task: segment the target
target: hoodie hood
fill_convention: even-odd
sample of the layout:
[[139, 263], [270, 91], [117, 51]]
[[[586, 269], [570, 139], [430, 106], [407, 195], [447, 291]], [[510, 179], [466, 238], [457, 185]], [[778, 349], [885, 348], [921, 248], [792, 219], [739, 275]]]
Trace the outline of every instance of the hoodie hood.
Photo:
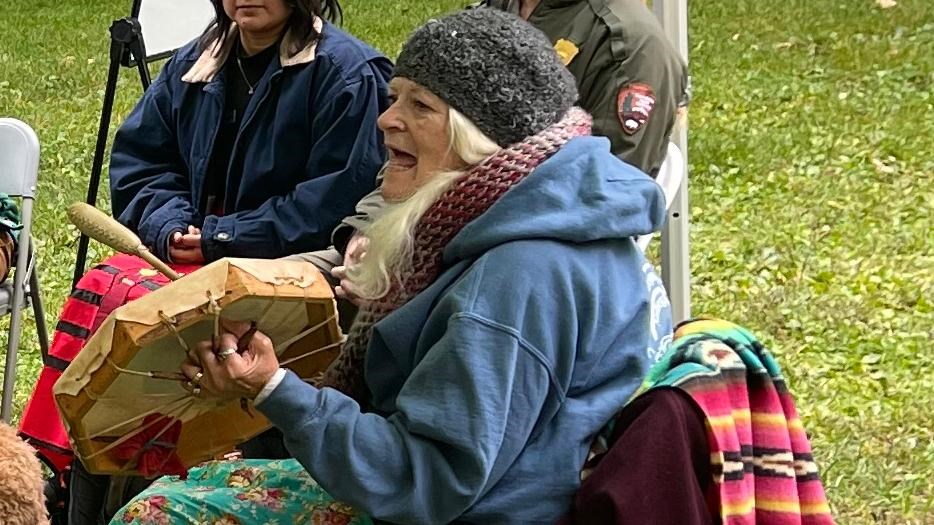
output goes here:
[[629, 238], [658, 231], [664, 223], [666, 212], [663, 191], [656, 182], [643, 172], [611, 155], [609, 140], [601, 137], [579, 137], [572, 140], [536, 169], [524, 180], [508, 191], [482, 215], [464, 227], [445, 248], [444, 263], [451, 264], [461, 260], [474, 258], [500, 244], [524, 239], [545, 239], [581, 243], [601, 240]]

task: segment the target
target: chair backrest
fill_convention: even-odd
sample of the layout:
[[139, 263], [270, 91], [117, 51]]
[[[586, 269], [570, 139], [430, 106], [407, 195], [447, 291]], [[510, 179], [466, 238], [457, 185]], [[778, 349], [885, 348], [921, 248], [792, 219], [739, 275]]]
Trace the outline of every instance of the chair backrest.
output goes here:
[[34, 198], [36, 189], [38, 173], [40, 147], [37, 135], [30, 126], [23, 122], [12, 118], [0, 118], [0, 192], [13, 196], [19, 196], [27, 198]]
[[[684, 158], [679, 148], [673, 142], [669, 142], [665, 159], [655, 179], [662, 189], [666, 200], [666, 210], [670, 210], [676, 195], [681, 186], [685, 176], [685, 167]], [[643, 251], [646, 249], [653, 235], [644, 235], [637, 238], [637, 243]]]
[[656, 182], [662, 187], [666, 201], [666, 209], [670, 209], [671, 206], [684, 178], [685, 169], [684, 162], [684, 158], [679, 148], [673, 142], [669, 142], [665, 159], [656, 178]]

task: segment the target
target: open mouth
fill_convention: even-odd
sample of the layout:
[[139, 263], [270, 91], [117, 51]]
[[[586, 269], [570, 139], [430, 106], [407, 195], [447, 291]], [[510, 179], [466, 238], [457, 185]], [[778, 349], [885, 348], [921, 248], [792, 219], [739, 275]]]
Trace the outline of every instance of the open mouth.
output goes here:
[[417, 163], [417, 157], [403, 150], [391, 146], [387, 146], [389, 153], [389, 166], [399, 169], [407, 169], [415, 167]]

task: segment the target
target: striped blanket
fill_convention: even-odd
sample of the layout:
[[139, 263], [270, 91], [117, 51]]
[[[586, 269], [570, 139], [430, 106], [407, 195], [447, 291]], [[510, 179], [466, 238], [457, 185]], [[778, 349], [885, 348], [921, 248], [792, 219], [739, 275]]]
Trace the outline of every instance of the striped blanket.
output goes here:
[[706, 416], [714, 485], [708, 500], [719, 513], [724, 525], [770, 524], [775, 525], [825, 525], [833, 522], [808, 439], [779, 366], [773, 356], [750, 332], [739, 326], [722, 320], [700, 319], [684, 323], [676, 330], [672, 347], [650, 371], [639, 392], [666, 387], [678, 388], [690, 395]]

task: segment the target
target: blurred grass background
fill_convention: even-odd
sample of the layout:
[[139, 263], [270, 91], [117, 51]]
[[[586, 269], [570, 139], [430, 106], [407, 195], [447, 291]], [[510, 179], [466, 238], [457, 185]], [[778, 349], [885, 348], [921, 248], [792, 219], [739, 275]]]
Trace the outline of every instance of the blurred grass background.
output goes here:
[[[934, 185], [934, 1], [903, 0], [884, 10], [873, 0], [788, 0], [784, 2], [691, 0], [689, 27], [694, 99], [690, 112], [689, 148], [694, 313], [724, 317], [748, 326], [770, 345], [784, 366], [812, 441], [836, 518], [840, 524], [934, 524], [934, 375], [928, 362], [934, 328], [934, 252]], [[0, 5], [0, 115], [23, 119], [35, 128], [43, 145], [36, 227], [43, 292], [52, 325], [69, 288], [77, 242], [76, 230], [67, 224], [64, 208], [85, 195], [106, 78], [109, 22], [128, 14], [130, 0], [11, 0]], [[408, 32], [429, 16], [464, 6], [466, 0], [344, 0], [346, 29], [394, 58]], [[41, 367], [33, 326], [28, 319], [17, 377], [16, 414], [20, 413]], [[121, 75], [112, 128], [116, 128], [141, 94], [136, 72], [125, 70]], [[99, 259], [105, 252], [92, 243], [90, 259]], [[7, 321], [3, 319], [0, 341], [5, 349]], [[100, 193], [106, 209], [106, 184]]]

